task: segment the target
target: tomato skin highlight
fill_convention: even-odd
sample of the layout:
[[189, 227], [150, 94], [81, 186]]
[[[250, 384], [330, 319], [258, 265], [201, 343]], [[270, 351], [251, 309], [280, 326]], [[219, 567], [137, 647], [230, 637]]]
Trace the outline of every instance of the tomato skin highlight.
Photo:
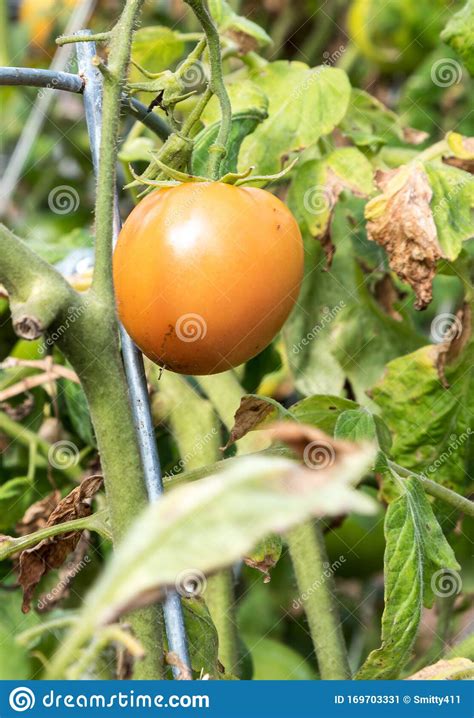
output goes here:
[[121, 231], [114, 254], [113, 270], [118, 312], [123, 325], [137, 345], [152, 361], [177, 373], [201, 375], [222, 372], [243, 363], [260, 352], [269, 344], [285, 322], [297, 298], [303, 276], [304, 248], [298, 224], [289, 210], [278, 198], [262, 189], [234, 186], [216, 182], [203, 182], [156, 190], [145, 198], [130, 214]]

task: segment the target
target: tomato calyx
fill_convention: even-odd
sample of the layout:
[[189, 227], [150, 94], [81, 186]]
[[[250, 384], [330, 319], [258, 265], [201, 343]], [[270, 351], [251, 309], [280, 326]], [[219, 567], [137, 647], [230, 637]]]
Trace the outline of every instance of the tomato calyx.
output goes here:
[[[128, 165], [134, 181], [124, 187], [136, 186], [137, 183], [152, 187], [159, 188], [173, 187], [185, 183], [193, 183], [208, 182], [213, 181], [208, 177], [195, 175], [177, 170], [164, 163], [157, 157], [155, 152], [152, 152], [153, 161], [162, 174], [169, 178], [162, 180], [156, 180], [137, 175], [131, 165]], [[277, 173], [269, 175], [252, 175], [252, 171], [256, 168], [252, 166], [241, 172], [234, 173], [230, 172], [221, 177], [218, 182], [238, 186], [240, 186], [257, 183], [261, 187], [265, 186], [269, 183], [281, 179], [290, 173], [296, 164], [299, 158], [297, 157], [290, 162], [287, 166]]]

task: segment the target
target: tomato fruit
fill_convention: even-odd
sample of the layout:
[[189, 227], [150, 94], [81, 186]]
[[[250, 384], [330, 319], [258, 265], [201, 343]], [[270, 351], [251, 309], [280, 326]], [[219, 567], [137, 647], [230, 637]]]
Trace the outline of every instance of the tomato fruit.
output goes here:
[[280, 200], [265, 190], [213, 182], [184, 184], [154, 191], [135, 207], [124, 224], [115, 249], [113, 268], [118, 310], [122, 323], [139, 348], [154, 362], [175, 372], [186, 374], [214, 374], [242, 364], [265, 348], [281, 328], [297, 299], [303, 273], [304, 252], [302, 238], [295, 218]]

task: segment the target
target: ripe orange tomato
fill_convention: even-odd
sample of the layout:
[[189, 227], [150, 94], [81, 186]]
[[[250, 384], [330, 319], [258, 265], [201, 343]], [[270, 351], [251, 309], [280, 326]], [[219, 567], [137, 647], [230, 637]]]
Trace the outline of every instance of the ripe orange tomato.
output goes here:
[[245, 362], [266, 347], [283, 325], [297, 298], [302, 278], [304, 254], [302, 238], [295, 218], [279, 199], [263, 189], [237, 187], [218, 182], [186, 183], [149, 194], [131, 213], [120, 234], [114, 255], [113, 272], [119, 315], [127, 331], [143, 353], [156, 363], [178, 373], [199, 375], [218, 373]]
[[21, 0], [19, 15], [20, 22], [24, 23], [28, 28], [31, 45], [37, 50], [41, 50], [52, 53], [56, 48], [53, 37], [54, 33], [59, 34], [64, 31], [67, 20], [72, 10], [76, 4], [77, 0]]

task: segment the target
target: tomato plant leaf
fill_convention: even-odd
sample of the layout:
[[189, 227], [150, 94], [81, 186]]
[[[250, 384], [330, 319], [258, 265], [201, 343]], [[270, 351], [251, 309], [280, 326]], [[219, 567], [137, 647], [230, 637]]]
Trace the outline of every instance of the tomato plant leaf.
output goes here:
[[474, 678], [474, 663], [468, 658], [457, 657], [449, 660], [441, 659], [434, 664], [423, 668], [407, 678], [407, 680], [457, 680], [470, 679]]
[[381, 648], [372, 651], [355, 677], [360, 680], [387, 679], [397, 678], [408, 660], [417, 634], [423, 606], [430, 606], [433, 598], [432, 577], [436, 571], [450, 570], [457, 571], [460, 567], [434, 515], [430, 504], [419, 481], [415, 479], [409, 479], [404, 482], [402, 495], [389, 506], [385, 520], [386, 547], [384, 560], [385, 564], [385, 607], [382, 619]]
[[[246, 136], [252, 133], [256, 128], [267, 116], [266, 112], [262, 110], [254, 109], [236, 113], [232, 117], [232, 122], [227, 153], [221, 165], [221, 173], [225, 174], [229, 172], [237, 172], [237, 166], [239, 153], [241, 145]], [[206, 176], [209, 153], [209, 148], [216, 140], [220, 126], [220, 122], [216, 122], [203, 129], [197, 136], [194, 141], [194, 146], [192, 158], [192, 174]]]
[[35, 492], [33, 483], [31, 479], [27, 477], [17, 477], [7, 481], [0, 486], [0, 530], [5, 530], [15, 525], [22, 516], [32, 499]]
[[335, 205], [341, 193], [346, 190], [358, 196], [367, 197], [375, 191], [372, 166], [365, 156], [356, 148], [339, 148], [319, 160], [312, 160], [296, 167], [292, 183], [292, 196], [298, 205], [297, 213], [305, 224], [312, 236], [321, 241], [328, 257], [328, 263], [330, 265], [335, 248], [331, 239], [331, 222]]
[[244, 556], [244, 561], [248, 566], [261, 572], [264, 576], [264, 583], [268, 583], [271, 579], [270, 570], [275, 567], [281, 556], [282, 550], [282, 538], [278, 535], [272, 534], [258, 543], [248, 555]]
[[[373, 401], [380, 407], [382, 416], [393, 436], [392, 455], [397, 463], [418, 473], [422, 473], [444, 486], [465, 495], [469, 485], [468, 466], [472, 441], [472, 428], [474, 424], [474, 343], [471, 337], [461, 354], [453, 360], [448, 359], [444, 371], [446, 383], [440, 375], [439, 365], [440, 345], [427, 345], [412, 353], [398, 358], [388, 363], [384, 377], [372, 390]], [[471, 330], [467, 313], [464, 320], [467, 335]]]
[[391, 445], [391, 435], [389, 430], [385, 423], [382, 419], [365, 408], [344, 411], [338, 418], [335, 427], [334, 438], [339, 439], [343, 439], [357, 442], [366, 441], [370, 441], [377, 442], [382, 451], [389, 452]]
[[369, 238], [384, 247], [388, 253], [392, 269], [413, 288], [417, 296], [416, 307], [421, 310], [430, 303], [432, 296], [432, 284], [438, 260], [443, 258], [454, 261], [461, 251], [463, 242], [472, 236], [471, 210], [474, 205], [474, 179], [464, 171], [438, 163], [430, 162], [413, 162], [395, 171], [378, 174], [378, 185], [383, 192], [367, 204], [365, 214], [368, 221], [367, 230]]
[[456, 51], [463, 61], [470, 74], [474, 76], [474, 0], [467, 0], [466, 4], [456, 14], [452, 16], [441, 34], [442, 40], [448, 44]]
[[[184, 51], [185, 45], [178, 33], [166, 27], [160, 26], [151, 26], [138, 29], [133, 35], [132, 50], [132, 56], [133, 60], [150, 72], [157, 73], [166, 70], [181, 57]], [[143, 76], [136, 67], [131, 66], [130, 71], [130, 81], [139, 81], [143, 80]]]
[[277, 173], [282, 167], [286, 156], [293, 151], [299, 151], [317, 142], [320, 137], [331, 132], [345, 114], [350, 96], [350, 86], [346, 75], [342, 70], [322, 66], [310, 69], [305, 63], [297, 62], [277, 61], [266, 65], [262, 70], [250, 72], [250, 78], [269, 98], [269, 117], [244, 141], [239, 161], [239, 169], [255, 166], [257, 175]]
[[259, 47], [264, 47], [272, 43], [272, 39], [261, 26], [245, 17], [237, 15], [226, 0], [208, 0], [209, 9], [220, 31], [228, 35], [237, 42], [242, 52], [247, 52], [255, 50]]
[[207, 674], [214, 679], [218, 679], [223, 670], [218, 661], [218, 635], [204, 600], [199, 597], [182, 598], [184, 618], [189, 647], [192, 668], [198, 677], [202, 674]]
[[403, 141], [410, 142], [417, 144], [427, 138], [426, 133], [412, 130], [403, 126], [400, 117], [377, 99], [361, 89], [352, 88], [349, 105], [346, 113], [339, 125], [342, 133], [353, 141], [356, 145], [369, 148], [374, 152], [383, 145], [393, 143], [398, 144]]
[[334, 462], [317, 472], [285, 459], [254, 457], [243, 457], [217, 475], [169, 491], [160, 501], [150, 505], [138, 518], [128, 534], [122, 541], [109, 565], [88, 596], [82, 615], [82, 628], [91, 631], [100, 623], [107, 622], [122, 612], [137, 604], [137, 598], [157, 587], [174, 586], [180, 572], [191, 570], [208, 573], [227, 566], [253, 549], [257, 542], [272, 532], [282, 532], [311, 515], [336, 515], [352, 510], [362, 513], [370, 513], [375, 509], [372, 500], [352, 487], [362, 477], [372, 462], [374, 453], [371, 447], [350, 445], [350, 450], [336, 453]]

